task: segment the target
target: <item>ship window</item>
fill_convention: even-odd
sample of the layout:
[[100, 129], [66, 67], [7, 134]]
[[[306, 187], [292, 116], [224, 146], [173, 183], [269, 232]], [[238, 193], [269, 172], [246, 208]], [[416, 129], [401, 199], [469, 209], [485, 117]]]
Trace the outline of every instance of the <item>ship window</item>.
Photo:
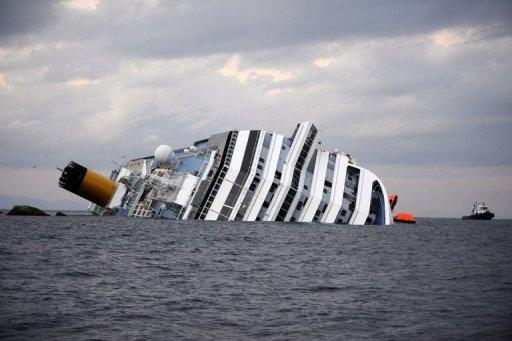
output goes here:
[[332, 188], [332, 183], [330, 181], [326, 180], [325, 181], [324, 183], [326, 187]]
[[260, 162], [264, 162], [265, 160], [264, 159], [260, 157], [259, 160]]
[[296, 210], [299, 211], [301, 210], [303, 204], [304, 203], [300, 201], [300, 203], [299, 201], [296, 207]]
[[262, 207], [267, 208], [268, 208], [270, 203], [266, 201], [262, 204]]
[[256, 189], [256, 185], [255, 184], [251, 184], [251, 186], [249, 188], [250, 191], [254, 191]]
[[257, 168], [261, 170], [263, 169], [262, 165], [257, 165]]

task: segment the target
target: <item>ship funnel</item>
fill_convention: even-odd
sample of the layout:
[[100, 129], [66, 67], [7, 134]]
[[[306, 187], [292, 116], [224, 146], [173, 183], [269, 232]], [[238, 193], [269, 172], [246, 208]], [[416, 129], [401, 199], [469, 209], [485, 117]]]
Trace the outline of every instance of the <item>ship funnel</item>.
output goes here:
[[100, 206], [104, 207], [108, 205], [116, 189], [116, 183], [102, 175], [84, 167], [77, 163], [71, 161], [64, 169], [59, 180], [59, 187], [63, 188], [88, 200]]

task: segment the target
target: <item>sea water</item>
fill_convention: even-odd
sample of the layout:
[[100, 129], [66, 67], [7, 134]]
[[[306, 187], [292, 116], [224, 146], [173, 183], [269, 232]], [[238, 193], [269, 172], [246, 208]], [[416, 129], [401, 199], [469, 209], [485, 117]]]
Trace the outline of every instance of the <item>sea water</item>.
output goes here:
[[180, 221], [80, 216], [54, 217], [0, 217], [0, 337], [18, 339], [314, 339], [412, 339], [473, 338], [512, 339], [512, 220], [464, 221], [457, 219], [419, 219], [416, 225], [397, 224], [387, 227], [364, 227], [316, 224]]

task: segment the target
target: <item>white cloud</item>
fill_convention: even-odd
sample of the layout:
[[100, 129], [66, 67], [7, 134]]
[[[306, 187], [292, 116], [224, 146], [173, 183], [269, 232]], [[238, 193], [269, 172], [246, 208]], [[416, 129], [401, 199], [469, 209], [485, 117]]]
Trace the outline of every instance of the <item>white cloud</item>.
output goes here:
[[97, 10], [100, 0], [66, 0], [62, 2], [65, 7], [70, 9], [74, 9], [86, 11], [91, 12]]
[[481, 28], [471, 27], [473, 28], [446, 29], [440, 30], [433, 33], [430, 37], [432, 40], [438, 47], [447, 48], [463, 44], [474, 39], [478, 37], [478, 34], [481, 30]]
[[272, 96], [279, 95], [285, 93], [290, 93], [294, 90], [291, 88], [273, 88], [275, 89], [268, 90], [266, 93], [267, 96]]
[[0, 90], [8, 92], [12, 92], [13, 88], [6, 80], [4, 75], [0, 73]]
[[94, 80], [86, 78], [78, 77], [80, 78], [74, 78], [67, 81], [66, 84], [67, 85], [74, 88], [80, 88], [87, 85], [96, 85], [99, 83], [98, 80]]
[[225, 77], [236, 77], [237, 74], [240, 61], [240, 57], [236, 55], [233, 55], [228, 61], [224, 67], [218, 70], [219, 74], [220, 74]]
[[300, 71], [296, 70], [290, 71], [283, 70], [276, 68], [252, 68], [240, 69], [240, 57], [236, 55], [231, 57], [225, 66], [217, 71], [224, 77], [235, 77], [242, 85], [252, 81], [281, 82], [293, 79]]
[[128, 124], [126, 116], [120, 108], [115, 107], [108, 110], [95, 113], [95, 114], [84, 119], [84, 123], [87, 134], [92, 137], [91, 143], [98, 144], [102, 144], [114, 141], [119, 138]]
[[324, 68], [330, 66], [334, 61], [334, 59], [332, 58], [318, 58], [313, 61], [313, 64], [317, 66], [317, 67]]

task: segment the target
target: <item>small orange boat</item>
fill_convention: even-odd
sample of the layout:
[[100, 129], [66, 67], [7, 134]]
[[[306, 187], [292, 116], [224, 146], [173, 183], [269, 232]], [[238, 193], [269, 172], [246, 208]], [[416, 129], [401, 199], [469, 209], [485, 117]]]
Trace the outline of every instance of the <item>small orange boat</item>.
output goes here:
[[409, 223], [413, 224], [416, 223], [415, 217], [410, 213], [404, 212], [397, 212], [397, 213], [394, 217], [394, 221], [396, 222], [405, 223]]
[[[394, 222], [407, 223], [415, 224], [416, 222], [414, 215], [410, 213], [406, 212], [397, 212], [397, 213], [393, 218]], [[388, 196], [388, 200], [390, 205], [391, 210], [393, 211], [396, 205], [398, 200], [398, 196], [396, 194], [392, 194]]]

